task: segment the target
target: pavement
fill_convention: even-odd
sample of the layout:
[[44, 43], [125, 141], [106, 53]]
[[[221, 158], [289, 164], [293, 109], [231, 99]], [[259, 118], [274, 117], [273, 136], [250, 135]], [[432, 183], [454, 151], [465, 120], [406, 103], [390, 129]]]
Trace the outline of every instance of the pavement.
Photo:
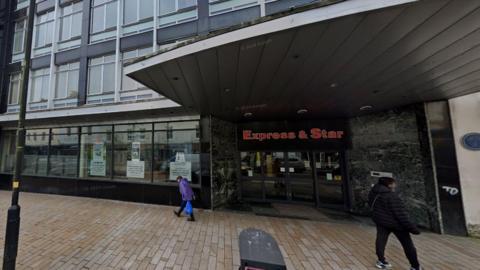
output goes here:
[[[21, 193], [22, 219], [17, 269], [206, 269], [210, 270], [227, 269], [238, 269], [240, 261], [239, 257], [238, 236], [243, 229], [251, 227], [261, 229], [269, 233], [277, 240], [289, 269], [372, 269], [375, 262], [374, 248], [375, 228], [365, 223], [328, 220], [310, 220], [280, 217], [260, 216], [248, 213], [200, 210], [196, 212], [197, 222], [187, 222], [186, 217], [178, 218], [172, 214], [174, 207], [113, 201], [97, 199], [26, 193]], [[480, 269], [480, 239], [423, 233], [414, 238], [422, 264], [427, 270], [466, 269]], [[387, 248], [387, 257], [396, 269], [409, 269], [398, 241], [392, 237]], [[6, 214], [10, 201], [10, 192], [0, 190], [0, 259], [3, 254]]]

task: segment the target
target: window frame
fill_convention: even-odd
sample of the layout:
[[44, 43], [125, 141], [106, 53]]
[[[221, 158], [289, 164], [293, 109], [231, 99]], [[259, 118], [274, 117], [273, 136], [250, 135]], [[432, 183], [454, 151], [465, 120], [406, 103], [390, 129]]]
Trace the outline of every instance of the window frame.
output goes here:
[[[121, 78], [120, 92], [126, 92], [142, 90], [148, 90], [149, 88], [135, 81], [136, 87], [135, 89], [124, 89], [124, 81], [125, 77], [127, 77], [124, 72], [123, 64], [127, 61], [140, 57], [142, 57], [148, 54], [153, 52], [153, 47], [149, 46], [148, 47], [138, 48], [132, 50], [124, 51], [121, 54], [122, 58], [121, 61], [122, 65]], [[125, 53], [135, 52], [135, 56], [133, 57], [129, 57], [125, 58]], [[150, 52], [140, 54], [141, 50], [145, 50], [145, 51], [149, 50]]]
[[[82, 30], [83, 26], [82, 23], [83, 11], [83, 7], [76, 11], [73, 9], [75, 5], [83, 5], [83, 1], [74, 1], [72, 2], [67, 4], [61, 7], [60, 8], [60, 14], [61, 14], [58, 19], [60, 23], [58, 40], [60, 43], [78, 39], [81, 39], [82, 35]], [[74, 16], [78, 14], [82, 14], [80, 24], [80, 34], [76, 36], [72, 36], [73, 20]], [[69, 36], [70, 37], [63, 39], [62, 35], [63, 31], [64, 21], [67, 17], [69, 17], [70, 23], [69, 32], [68, 30]], [[72, 7], [72, 11], [68, 14], [64, 14], [64, 9], [67, 7]]]
[[[30, 82], [30, 88], [29, 90], [30, 94], [29, 99], [29, 103], [38, 103], [47, 102], [49, 98], [50, 88], [49, 90], [50, 86], [46, 91], [47, 91], [47, 99], [45, 100], [42, 99], [43, 87], [45, 78], [49, 79], [48, 80], [48, 85], [50, 85], [50, 69], [48, 66], [47, 68], [43, 68], [31, 71]], [[33, 100], [34, 94], [38, 91], [35, 87], [34, 79], [41, 77], [42, 77], [42, 86], [40, 94], [40, 100]], [[38, 75], [35, 73], [39, 73], [37, 72], [42, 72], [42, 74]]]
[[[16, 73], [11, 73], [9, 76], [8, 101], [8, 105], [12, 106], [17, 105], [19, 104], [20, 96], [20, 90], [22, 78], [21, 78], [22, 76], [20, 72], [14, 72]], [[11, 102], [12, 96], [12, 83], [14, 82], [18, 82], [18, 86], [16, 90], [17, 91], [16, 102], [14, 103]], [[18, 76], [18, 79], [11, 79], [16, 76]]]
[[[117, 23], [115, 23], [115, 26], [110, 27], [106, 28], [107, 14], [107, 5], [108, 5], [112, 3], [116, 3], [116, 7], [118, 10], [118, 6], [120, 1], [118, 0], [108, 0], [100, 4], [95, 5], [95, 0], [89, 0], [92, 1], [92, 5], [90, 9], [90, 18], [91, 16], [90, 23], [90, 35], [94, 35], [106, 32], [112, 31], [117, 29]], [[94, 32], [93, 28], [94, 22], [94, 10], [103, 7], [103, 26], [102, 30]], [[117, 14], [117, 22], [118, 20], [118, 16], [122, 15], [121, 14]], [[117, 13], [117, 11], [114, 12]]]
[[[142, 0], [133, 0], [136, 1], [137, 10], [136, 11], [136, 20], [132, 22], [125, 22], [125, 13], [127, 9], [125, 8], [125, 4], [126, 4], [128, 0], [124, 0], [123, 2], [124, 6], [123, 7], [122, 22], [122, 26], [124, 27], [138, 24], [146, 22], [153, 21], [153, 19], [155, 15], [153, 9], [150, 17], [142, 18], [140, 18], [140, 2], [142, 2]], [[158, 1], [156, 0], [148, 0], [153, 2], [152, 3], [154, 6], [154, 1]]]
[[[41, 45], [37, 44], [38, 38], [38, 33], [41, 27], [45, 26], [48, 30], [49, 24], [51, 24], [52, 31], [52, 34], [56, 33], [53, 27], [55, 19], [55, 12], [54, 10], [50, 10], [46, 12], [41, 14], [37, 14], [36, 19], [35, 25], [34, 26], [35, 34], [35, 38], [33, 46], [34, 49], [44, 48], [52, 46], [53, 42], [54, 42], [53, 37], [55, 35], [49, 36], [47, 32], [43, 41], [44, 43]], [[43, 22], [39, 22], [40, 18], [44, 16], [48, 16], [47, 17], [46, 21]], [[47, 44], [48, 38], [50, 38], [50, 42], [48, 43]], [[51, 14], [52, 18], [48, 18]]]
[[183, 8], [179, 8], [179, 0], [174, 0], [175, 2], [175, 11], [169, 12], [170, 13], [161, 14], [160, 3], [161, 0], [155, 0], [158, 1], [158, 12], [157, 16], [160, 17], [167, 17], [175, 14], [185, 12], [183, 11], [188, 11], [193, 9], [198, 8], [198, 0], [194, 0], [195, 2], [195, 4], [191, 6]]
[[[114, 91], [111, 91], [105, 92], [105, 84], [104, 76], [105, 70], [105, 65], [110, 64], [116, 64], [115, 58], [115, 54], [107, 54], [109, 55], [104, 55], [96, 57], [90, 58], [88, 59], [87, 82], [87, 96], [96, 96], [115, 93], [115, 86], [113, 90]], [[101, 84], [101, 88], [99, 93], [90, 93], [91, 89], [90, 90], [91, 75], [90, 77], [91, 67], [95, 67], [97, 66], [101, 66], [101, 81], [100, 79]], [[94, 64], [90, 63], [95, 59], [99, 59], [100, 57], [103, 61], [100, 63]], [[113, 60], [110, 62], [106, 62], [105, 59], [107, 57], [113, 57]], [[114, 76], [113, 80], [115, 81], [115, 79], [116, 75], [114, 71]]]
[[[15, 21], [14, 26], [14, 32], [12, 46], [12, 54], [15, 55], [16, 55], [24, 53], [25, 49], [25, 45], [26, 27], [26, 19], [23, 19]], [[22, 36], [21, 41], [21, 50], [19, 51], [15, 51], [16, 45], [16, 37], [20, 32]], [[19, 30], [18, 31], [17, 26], [21, 21], [23, 24], [23, 26], [21, 30]]]
[[[77, 71], [77, 77], [79, 77], [80, 69], [80, 62], [76, 61], [78, 62], [72, 62], [61, 65], [60, 64], [57, 68], [56, 75], [54, 100], [58, 100], [74, 98], [78, 98], [78, 86], [79, 80], [77, 80], [77, 86], [76, 93], [77, 93], [76, 97], [69, 97], [68, 90], [70, 72], [75, 71]], [[59, 80], [60, 76], [58, 76], [62, 73], [66, 73], [66, 78], [64, 88], [65, 95], [62, 97], [58, 97], [57, 95], [59, 87]], [[65, 70], [61, 70], [61, 66], [62, 68], [63, 66], [67, 66]], [[72, 67], [72, 65], [74, 65], [77, 64], [77, 67]]]

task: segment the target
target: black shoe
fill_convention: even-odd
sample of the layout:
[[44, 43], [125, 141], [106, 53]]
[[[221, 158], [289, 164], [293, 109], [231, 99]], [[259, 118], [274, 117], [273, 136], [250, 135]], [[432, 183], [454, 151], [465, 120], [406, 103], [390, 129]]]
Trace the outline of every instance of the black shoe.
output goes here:
[[188, 221], [193, 222], [196, 220], [192, 217], [189, 217], [187, 220]]
[[377, 261], [376, 266], [379, 269], [391, 269], [392, 267], [392, 265], [386, 261]]
[[176, 216], [179, 217], [180, 217], [180, 213], [174, 210], [175, 211], [173, 211]]

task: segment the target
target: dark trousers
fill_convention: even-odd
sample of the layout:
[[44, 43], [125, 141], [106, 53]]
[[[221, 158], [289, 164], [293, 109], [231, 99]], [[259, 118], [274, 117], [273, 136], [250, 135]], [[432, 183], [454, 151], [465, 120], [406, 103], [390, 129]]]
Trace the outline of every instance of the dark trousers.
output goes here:
[[405, 231], [401, 231], [391, 230], [377, 225], [376, 251], [377, 257], [378, 255], [378, 260], [384, 262], [385, 260], [385, 250], [388, 239], [390, 234], [393, 233], [397, 238], [400, 242], [404, 250], [406, 256], [410, 263], [412, 268], [418, 269], [420, 265], [418, 261], [417, 252], [412, 239], [409, 232]]
[[[179, 216], [181, 214], [186, 206], [188, 201], [184, 200], [183, 200], [180, 206], [180, 208], [178, 212]], [[193, 211], [192, 212], [190, 216], [193, 219], [194, 218]], [[190, 202], [191, 204], [191, 201]]]

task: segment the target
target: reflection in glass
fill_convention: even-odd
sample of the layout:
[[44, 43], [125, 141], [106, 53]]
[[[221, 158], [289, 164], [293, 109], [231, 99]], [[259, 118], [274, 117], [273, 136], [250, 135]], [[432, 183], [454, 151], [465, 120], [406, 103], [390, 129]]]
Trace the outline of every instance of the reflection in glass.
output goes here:
[[344, 201], [343, 196], [343, 184], [342, 186], [343, 179], [341, 165], [341, 157], [340, 153], [336, 152], [322, 152], [318, 153], [315, 153], [316, 164], [315, 164], [318, 182], [318, 192], [319, 200], [321, 204], [343, 204]]
[[286, 166], [284, 154], [283, 152], [265, 152], [265, 159], [264, 172], [266, 177], [265, 180], [265, 193], [266, 199], [284, 200], [287, 199], [287, 190], [285, 177], [286, 171]]
[[307, 152], [288, 152], [288, 168], [290, 191], [289, 197], [295, 201], [307, 201], [314, 202], [314, 197], [313, 172], [311, 165], [311, 154]]
[[44, 130], [29, 130], [26, 135], [23, 174], [30, 175], [46, 175], [47, 173], [48, 150], [49, 138], [49, 130], [48, 129]]
[[112, 145], [112, 137], [111, 133], [94, 133], [88, 134], [81, 134], [81, 142], [80, 149], [81, 153], [80, 164], [80, 177], [85, 177], [104, 178], [110, 176], [111, 160], [112, 153], [111, 149]]
[[119, 133], [115, 132], [114, 167], [114, 178], [127, 179], [139, 181], [150, 181], [151, 177], [151, 161], [152, 149], [151, 142], [152, 144], [151, 132], [125, 132]]
[[[155, 131], [154, 136], [154, 182], [164, 182], [175, 181], [176, 176], [182, 172], [184, 177], [186, 177], [194, 183], [199, 183], [201, 174], [200, 167], [200, 146], [198, 130], [174, 130], [170, 128], [170, 129], [163, 131]], [[170, 171], [174, 165], [174, 171]]]
[[15, 161], [15, 154], [16, 137], [15, 132], [11, 131], [13, 132], [5, 132], [1, 135], [0, 148], [0, 172], [7, 173], [12, 173], [14, 169]]
[[262, 153], [260, 152], [241, 152], [241, 175], [247, 177], [249, 177], [260, 176], [262, 172]]
[[51, 138], [51, 142], [49, 164], [49, 175], [58, 176], [72, 177], [76, 177], [77, 173], [78, 149], [78, 134], [52, 134]]

